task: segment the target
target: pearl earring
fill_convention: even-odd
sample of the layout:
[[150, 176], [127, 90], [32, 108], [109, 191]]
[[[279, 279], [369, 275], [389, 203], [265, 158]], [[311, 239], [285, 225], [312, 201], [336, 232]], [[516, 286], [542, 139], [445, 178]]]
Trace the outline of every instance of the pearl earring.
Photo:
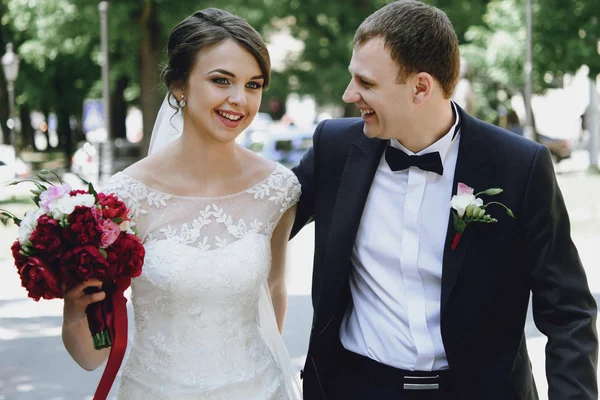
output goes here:
[[183, 107], [181, 108], [185, 107], [186, 103], [184, 97], [183, 93], [182, 95], [181, 93], [181, 99], [179, 103], [180, 107]]

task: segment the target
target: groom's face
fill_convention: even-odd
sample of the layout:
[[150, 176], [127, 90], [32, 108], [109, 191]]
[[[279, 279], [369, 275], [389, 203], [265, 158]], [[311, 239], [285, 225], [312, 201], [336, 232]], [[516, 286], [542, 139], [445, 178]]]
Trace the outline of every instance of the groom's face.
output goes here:
[[352, 76], [342, 98], [347, 103], [353, 103], [360, 109], [364, 123], [364, 133], [369, 137], [375, 137], [383, 139], [399, 138], [403, 129], [410, 125], [410, 117], [413, 104], [413, 94], [409, 87], [410, 79], [405, 83], [398, 83], [399, 68], [395, 61], [391, 58], [389, 50], [385, 47], [383, 38], [374, 38], [354, 48], [349, 70]]

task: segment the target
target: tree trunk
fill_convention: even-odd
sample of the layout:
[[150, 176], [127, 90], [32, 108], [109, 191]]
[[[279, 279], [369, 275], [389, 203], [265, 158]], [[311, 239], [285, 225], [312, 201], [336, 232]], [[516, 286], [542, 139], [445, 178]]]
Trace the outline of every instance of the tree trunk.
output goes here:
[[[539, 134], [536, 127], [536, 122], [534, 114], [533, 109], [531, 109], [531, 123], [533, 131], [533, 139], [538, 143], [540, 143], [540, 139]], [[525, 110], [527, 110], [527, 108], [525, 92], [524, 91], [520, 93], [523, 97]], [[524, 126], [525, 128], [527, 122], [525, 120], [525, 124]]]
[[160, 27], [157, 16], [157, 4], [153, 1], [148, 1], [144, 3], [142, 12], [139, 20], [142, 31], [142, 40], [140, 46], [140, 104], [143, 117], [143, 138], [141, 144], [142, 148], [141, 155], [143, 158], [147, 153], [151, 135], [155, 120], [162, 101], [160, 94], [155, 89], [159, 83], [159, 67], [161, 49], [160, 44]]
[[69, 118], [70, 119], [69, 111], [61, 106], [57, 111], [57, 132], [59, 139], [59, 144], [62, 148], [64, 152], [65, 160], [65, 164], [64, 166], [66, 171], [70, 170], [71, 163], [71, 159], [73, 154], [73, 144], [72, 135]]
[[34, 143], [34, 130], [31, 123], [31, 116], [30, 118], [31, 111], [28, 104], [21, 104], [19, 111], [19, 115], [21, 127], [20, 137], [19, 140], [21, 149], [26, 149], [30, 147], [33, 149], [35, 148]]
[[117, 79], [111, 97], [111, 127], [113, 139], [121, 138], [122, 139], [126, 139], [126, 128], [127, 106], [124, 96], [124, 92], [128, 85], [129, 80], [126, 76], [122, 76]]
[[[10, 131], [7, 126], [7, 121], [9, 117], [9, 103], [6, 81], [3, 72], [0, 75], [0, 127], [1, 131], [0, 136], [0, 144], [10, 144]], [[0, 53], [4, 54], [5, 46], [5, 39], [3, 31], [4, 27], [0, 29]], [[6, 9], [3, 1], [0, 1], [0, 18], [2, 18], [5, 14]]]
[[[55, 111], [57, 115], [57, 133], [59, 140], [59, 146], [63, 149], [65, 158], [65, 170], [69, 172], [71, 165], [71, 160], [73, 153], [73, 140], [70, 123], [70, 111], [65, 102], [58, 102], [57, 107]], [[55, 89], [59, 99], [66, 93], [62, 93], [65, 89], [62, 83], [63, 81], [60, 76], [55, 76]]]
[[43, 113], [45, 121], [47, 125], [47, 129], [44, 133], [45, 137], [46, 137], [47, 145], [46, 151], [49, 151], [53, 148], [50, 144], [50, 137], [49, 120], [50, 112], [49, 105], [44, 101], [41, 108], [41, 112]]

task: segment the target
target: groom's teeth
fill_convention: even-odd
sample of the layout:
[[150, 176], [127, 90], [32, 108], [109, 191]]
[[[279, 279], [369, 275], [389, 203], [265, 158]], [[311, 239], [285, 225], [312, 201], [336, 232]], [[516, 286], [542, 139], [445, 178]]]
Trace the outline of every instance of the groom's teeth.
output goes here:
[[360, 112], [361, 110], [361, 115], [367, 115], [375, 113], [373, 109], [365, 110], [361, 109]]
[[232, 121], [236, 121], [240, 119], [242, 117], [240, 116], [235, 116], [225, 112], [219, 111], [217, 111], [218, 114]]

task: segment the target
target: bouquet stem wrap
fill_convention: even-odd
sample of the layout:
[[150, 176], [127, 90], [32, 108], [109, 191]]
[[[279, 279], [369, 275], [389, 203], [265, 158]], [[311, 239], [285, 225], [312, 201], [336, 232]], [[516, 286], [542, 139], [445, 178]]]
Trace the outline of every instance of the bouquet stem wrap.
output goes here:
[[114, 283], [114, 290], [111, 295], [107, 290], [107, 297], [102, 303], [107, 303], [105, 311], [111, 310], [106, 315], [105, 324], [110, 336], [109, 338], [112, 343], [110, 354], [104, 371], [98, 386], [94, 395], [93, 400], [106, 400], [120, 367], [126, 351], [127, 345], [128, 325], [126, 304], [127, 300], [124, 296], [124, 291], [130, 286], [131, 282], [130, 278], [117, 279]]
[[[103, 282], [102, 289], [106, 293], [105, 301], [92, 303], [87, 307], [86, 312], [88, 324], [93, 339], [94, 349], [99, 350], [112, 346], [113, 342], [111, 333], [109, 329], [114, 323], [114, 311], [113, 296], [115, 295], [116, 285], [113, 281]], [[87, 290], [88, 294], [93, 291]], [[97, 289], [95, 288], [87, 288], [90, 289]], [[94, 292], [99, 290], [93, 290]]]

